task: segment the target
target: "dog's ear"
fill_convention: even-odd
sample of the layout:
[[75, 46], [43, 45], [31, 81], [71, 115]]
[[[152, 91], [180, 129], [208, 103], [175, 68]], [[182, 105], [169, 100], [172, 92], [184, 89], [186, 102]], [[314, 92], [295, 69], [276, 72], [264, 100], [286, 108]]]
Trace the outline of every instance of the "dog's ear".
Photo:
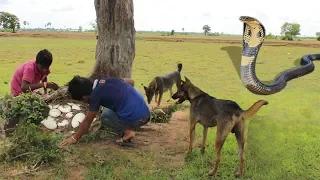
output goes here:
[[184, 75], [185, 79], [186, 82], [190, 82], [190, 80], [185, 76]]
[[147, 92], [148, 90], [149, 89], [145, 86], [143, 86], [145, 91]]

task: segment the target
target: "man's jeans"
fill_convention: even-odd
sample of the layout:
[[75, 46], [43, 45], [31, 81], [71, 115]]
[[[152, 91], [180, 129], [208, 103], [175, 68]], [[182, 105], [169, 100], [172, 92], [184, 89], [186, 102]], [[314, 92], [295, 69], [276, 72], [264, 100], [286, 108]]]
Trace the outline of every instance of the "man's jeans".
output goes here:
[[115, 112], [110, 109], [104, 107], [101, 116], [101, 121], [103, 126], [107, 126], [111, 128], [118, 134], [121, 136], [122, 136], [125, 128], [133, 130], [139, 128], [144, 125], [148, 123], [150, 120], [150, 116], [148, 116], [140, 120], [132, 122], [128, 121], [120, 120], [120, 119]]

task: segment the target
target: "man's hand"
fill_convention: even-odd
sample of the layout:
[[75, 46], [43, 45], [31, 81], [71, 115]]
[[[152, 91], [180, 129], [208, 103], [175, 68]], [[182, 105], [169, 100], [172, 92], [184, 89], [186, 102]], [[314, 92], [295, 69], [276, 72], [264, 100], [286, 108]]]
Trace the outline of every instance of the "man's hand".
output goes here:
[[78, 131], [72, 136], [65, 139], [60, 143], [59, 142], [59, 146], [64, 146], [69, 144], [73, 144], [77, 143], [80, 138], [81, 138], [83, 134], [87, 133], [88, 130], [94, 118], [98, 112], [94, 111], [88, 111], [85, 118], [80, 124]]
[[49, 88], [55, 90], [59, 89], [59, 87], [56, 83], [52, 82], [48, 82], [47, 84], [47, 88]]
[[69, 137], [65, 139], [59, 143], [59, 146], [65, 146], [71, 144], [76, 144], [77, 142], [77, 140], [73, 138], [73, 136]]

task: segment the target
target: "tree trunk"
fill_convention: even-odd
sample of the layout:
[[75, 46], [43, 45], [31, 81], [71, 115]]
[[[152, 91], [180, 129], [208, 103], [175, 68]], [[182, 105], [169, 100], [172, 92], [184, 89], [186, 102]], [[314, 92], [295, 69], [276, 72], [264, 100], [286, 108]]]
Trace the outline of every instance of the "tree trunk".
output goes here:
[[94, 66], [93, 70], [89, 78], [92, 80], [98, 78], [106, 77], [110, 77], [131, 78], [132, 72], [132, 65], [135, 55], [135, 31], [133, 13], [133, 0], [95, 0], [94, 3], [96, 11], [98, 32], [99, 36], [98, 37], [96, 49], [96, 62]]
[[[93, 80], [97, 78], [110, 77], [131, 78], [132, 70], [132, 65], [135, 55], [135, 32], [133, 14], [133, 0], [95, 0], [94, 2], [96, 11], [98, 36], [96, 51], [96, 62], [89, 79]], [[66, 87], [62, 87], [62, 88], [43, 98], [47, 102], [52, 102], [62, 98], [70, 98]]]

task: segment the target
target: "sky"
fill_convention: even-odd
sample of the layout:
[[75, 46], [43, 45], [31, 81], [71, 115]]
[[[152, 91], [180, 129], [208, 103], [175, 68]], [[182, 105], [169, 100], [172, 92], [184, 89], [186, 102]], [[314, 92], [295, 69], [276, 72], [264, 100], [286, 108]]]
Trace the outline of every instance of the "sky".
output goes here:
[[[320, 1], [312, 0], [295, 1], [279, 0], [224, 0], [220, 1], [206, 0], [133, 0], [134, 6], [134, 18], [136, 30], [157, 31], [170, 31], [173, 29], [177, 32], [181, 32], [183, 27], [186, 32], [202, 32], [202, 26], [208, 24], [211, 28], [211, 32], [222, 32], [230, 34], [242, 34], [243, 24], [239, 21], [239, 17], [245, 15], [257, 18], [266, 27], [266, 33], [279, 34], [281, 26], [285, 22], [292, 22], [301, 24], [301, 35], [308, 36], [315, 36], [315, 32], [320, 32], [320, 18], [316, 17], [319, 11]], [[73, 28], [78, 29], [79, 25], [86, 29], [91, 29], [90, 22], [96, 20], [96, 14], [94, 4], [94, 0], [0, 0], [0, 11], [8, 12], [17, 15], [21, 21], [27, 21], [30, 23], [29, 28], [43, 27], [47, 22], [51, 22], [53, 28]]]

